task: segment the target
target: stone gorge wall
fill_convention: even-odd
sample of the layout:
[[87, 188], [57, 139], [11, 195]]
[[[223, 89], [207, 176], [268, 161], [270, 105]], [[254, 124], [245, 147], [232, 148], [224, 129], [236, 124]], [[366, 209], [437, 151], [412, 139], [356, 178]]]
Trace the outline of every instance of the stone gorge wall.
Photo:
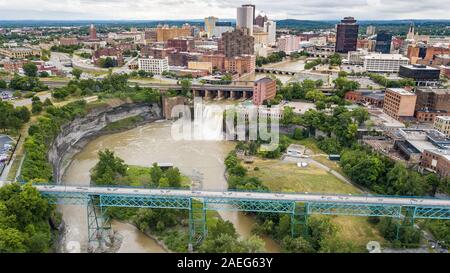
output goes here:
[[140, 116], [144, 119], [140, 124], [136, 124], [136, 126], [157, 120], [162, 118], [162, 112], [160, 107], [156, 104], [151, 105], [145, 104], [126, 103], [121, 105], [93, 110], [83, 118], [78, 118], [63, 127], [60, 134], [55, 139], [48, 153], [48, 159], [53, 168], [54, 182], [60, 184], [63, 175], [71, 160], [72, 156], [78, 152], [92, 139], [103, 134], [102, 130], [109, 124], [123, 119], [135, 116]]

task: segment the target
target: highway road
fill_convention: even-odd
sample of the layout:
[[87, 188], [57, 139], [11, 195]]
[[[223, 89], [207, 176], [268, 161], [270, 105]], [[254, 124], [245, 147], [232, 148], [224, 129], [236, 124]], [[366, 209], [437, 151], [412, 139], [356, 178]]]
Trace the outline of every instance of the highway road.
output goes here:
[[39, 186], [35, 185], [39, 191], [47, 193], [82, 193], [90, 195], [108, 195], [112, 194], [117, 195], [150, 196], [185, 197], [221, 199], [219, 198], [233, 199], [258, 200], [293, 201], [298, 202], [321, 202], [326, 203], [330, 202], [335, 203], [384, 205], [391, 205], [408, 206], [412, 205], [423, 206], [450, 207], [450, 199], [442, 199], [410, 197], [401, 197], [369, 196], [338, 195], [328, 194], [310, 194], [306, 193], [302, 194], [274, 193], [244, 192], [202, 191], [180, 190], [155, 189], [100, 187], [87, 187], [48, 185]]
[[[195, 84], [190, 87], [193, 89], [197, 89], [215, 91], [219, 90], [236, 91], [246, 91], [253, 92], [253, 86], [247, 86], [225, 85], [207, 85], [209, 84], [201, 85], [195, 85]], [[148, 87], [158, 89], [181, 89], [181, 86], [176, 84], [172, 84], [150, 83], [146, 83], [129, 81], [129, 86], [134, 87], [136, 83], [141, 87]], [[67, 85], [68, 81], [66, 82], [61, 81], [57, 82], [58, 81], [42, 81], [43, 84], [47, 85], [51, 88], [63, 87], [63, 86]]]

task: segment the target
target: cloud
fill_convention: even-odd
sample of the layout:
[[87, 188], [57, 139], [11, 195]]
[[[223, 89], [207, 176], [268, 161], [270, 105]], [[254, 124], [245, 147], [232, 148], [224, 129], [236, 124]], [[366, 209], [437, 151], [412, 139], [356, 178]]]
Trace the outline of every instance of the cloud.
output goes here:
[[221, 18], [236, 18], [236, 7], [248, 3], [256, 4], [257, 12], [263, 11], [273, 19], [284, 19], [289, 18], [311, 20], [332, 20], [341, 18], [345, 16], [353, 16], [358, 19], [449, 19], [450, 1], [434, 0], [307, 0], [255, 0], [251, 1], [229, 0], [89, 0], [22, 0], [11, 3], [11, 0], [0, 0], [0, 19], [7, 19], [131, 19], [148, 20], [171, 19], [200, 19], [211, 15]]

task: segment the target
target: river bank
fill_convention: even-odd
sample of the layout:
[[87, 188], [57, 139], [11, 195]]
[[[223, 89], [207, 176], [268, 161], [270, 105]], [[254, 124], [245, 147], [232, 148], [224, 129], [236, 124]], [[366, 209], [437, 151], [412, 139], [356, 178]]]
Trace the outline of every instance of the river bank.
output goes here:
[[[66, 170], [62, 180], [68, 185], [90, 180], [90, 171], [97, 162], [97, 154], [99, 150], [110, 149], [129, 165], [148, 166], [155, 162], [171, 163], [179, 168], [182, 174], [189, 176], [202, 190], [224, 190], [228, 188], [227, 182], [223, 175], [225, 171], [224, 160], [227, 154], [234, 148], [235, 144], [231, 142], [203, 141], [175, 141], [171, 136], [171, 122], [165, 121], [161, 122], [157, 121], [128, 131], [115, 134], [101, 136], [89, 142], [80, 152], [76, 154]], [[245, 238], [250, 237], [255, 223], [251, 218], [241, 213], [225, 211], [219, 211], [220, 217], [233, 223], [238, 233]], [[86, 215], [86, 210], [77, 210], [70, 224], [79, 231], [73, 233], [74, 237], [79, 239], [86, 238], [87, 231], [82, 230]], [[275, 243], [265, 239], [267, 252], [278, 252], [279, 250]]]

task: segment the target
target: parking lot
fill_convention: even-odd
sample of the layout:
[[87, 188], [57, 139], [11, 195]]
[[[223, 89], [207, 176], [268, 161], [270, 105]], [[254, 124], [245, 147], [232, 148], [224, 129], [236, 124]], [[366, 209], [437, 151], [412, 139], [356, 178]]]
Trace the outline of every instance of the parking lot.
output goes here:
[[9, 159], [10, 158], [13, 147], [13, 140], [9, 137], [5, 135], [0, 135], [0, 176], [3, 171], [3, 170]]

